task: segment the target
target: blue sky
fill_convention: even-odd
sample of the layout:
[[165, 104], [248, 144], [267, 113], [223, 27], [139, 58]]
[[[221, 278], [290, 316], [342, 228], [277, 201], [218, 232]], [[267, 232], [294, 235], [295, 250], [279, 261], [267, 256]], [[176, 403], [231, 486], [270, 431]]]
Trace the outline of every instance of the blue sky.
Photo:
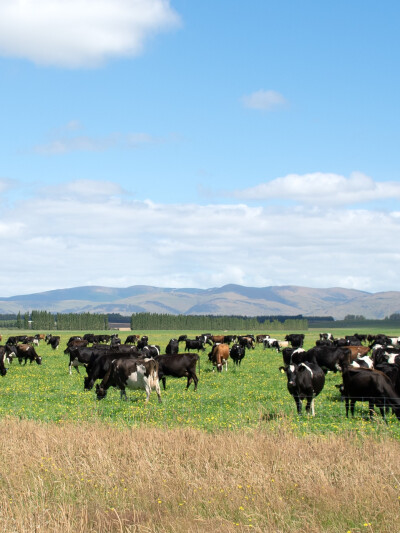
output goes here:
[[4, 251], [0, 296], [82, 285], [127, 286], [137, 284], [205, 288], [231, 283], [259, 286], [292, 284], [319, 287], [339, 286], [369, 291], [399, 290], [400, 253], [397, 246], [400, 219], [399, 144], [399, 2], [369, 2], [267, 1], [99, 0], [0, 0], [0, 80], [2, 97], [0, 131], [0, 247]]

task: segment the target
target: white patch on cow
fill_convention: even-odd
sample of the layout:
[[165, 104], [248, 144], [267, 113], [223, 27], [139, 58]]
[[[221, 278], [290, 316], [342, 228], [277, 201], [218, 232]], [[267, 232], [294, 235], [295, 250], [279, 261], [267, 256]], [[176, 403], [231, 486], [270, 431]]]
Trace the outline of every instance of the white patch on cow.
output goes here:
[[306, 351], [302, 348], [298, 348], [292, 352], [292, 357], [295, 354], [299, 354], [304, 352]]
[[294, 365], [290, 365], [289, 368], [291, 372], [294, 372], [295, 370], [295, 366]]
[[302, 366], [304, 367], [310, 372], [311, 376], [312, 379], [313, 377], [313, 372], [310, 367], [305, 364], [306, 363], [302, 363], [298, 366]]
[[387, 362], [390, 364], [395, 364], [395, 359], [399, 354], [396, 353], [390, 354], [387, 352], [386, 351], [384, 355], [387, 357]]

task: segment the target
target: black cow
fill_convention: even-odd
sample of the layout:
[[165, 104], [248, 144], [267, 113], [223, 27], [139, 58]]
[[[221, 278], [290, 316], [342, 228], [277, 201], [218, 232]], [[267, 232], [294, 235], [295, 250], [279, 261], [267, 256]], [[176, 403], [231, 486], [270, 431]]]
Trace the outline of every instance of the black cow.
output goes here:
[[196, 349], [194, 350], [201, 351], [199, 350], [205, 351], [204, 342], [203, 340], [195, 340], [187, 339], [185, 342], [185, 349], [186, 351], [190, 351], [192, 349]]
[[160, 347], [159, 345], [147, 345], [140, 351], [142, 354], [142, 355], [149, 358], [154, 357], [160, 355], [161, 352]]
[[30, 364], [34, 361], [40, 365], [42, 361], [42, 359], [36, 352], [33, 346], [26, 344], [18, 344], [14, 347], [16, 350], [16, 356], [20, 364], [21, 364], [24, 359], [24, 366], [29, 359]]
[[286, 367], [281, 367], [281, 370], [285, 372], [288, 380], [287, 385], [288, 390], [295, 400], [298, 414], [301, 414], [302, 408], [302, 400], [307, 398], [306, 411], [308, 414], [311, 410], [312, 417], [315, 413], [314, 404], [314, 399], [323, 389], [325, 382], [325, 374], [319, 365], [307, 362], [296, 365], [292, 364]]
[[230, 356], [236, 365], [240, 366], [242, 360], [245, 356], [245, 347], [237, 343], [235, 343], [230, 349]]
[[112, 361], [117, 358], [119, 359], [124, 358], [133, 358], [144, 357], [136, 352], [125, 353], [111, 352], [108, 352], [101, 353], [93, 353], [86, 367], [87, 377], [84, 378], [84, 390], [91, 390], [96, 380], [103, 379], [110, 368]]
[[6, 348], [5, 346], [0, 346], [0, 375], [4, 377], [6, 375], [7, 371], [7, 370], [5, 367]]
[[54, 350], [58, 349], [58, 347], [60, 343], [60, 336], [54, 336], [50, 334], [50, 335], [47, 336], [46, 339], [48, 345], [51, 345], [52, 349]]
[[289, 342], [290, 343], [292, 347], [297, 348], [302, 347], [304, 342], [304, 334], [290, 334], [285, 336], [285, 340]]
[[245, 336], [237, 336], [237, 340], [239, 345], [249, 349], [254, 349], [255, 347], [255, 342], [253, 336], [247, 335]]
[[306, 360], [312, 362], [316, 363], [323, 369], [325, 373], [329, 370], [335, 372], [340, 371], [345, 363], [349, 360], [349, 355], [348, 351], [344, 348], [333, 346], [316, 346], [307, 351]]
[[178, 354], [179, 350], [179, 341], [176, 339], [170, 339], [170, 340], [167, 346], [166, 347], [166, 351], [165, 349], [166, 354], [170, 355], [174, 354]]
[[370, 418], [372, 419], [374, 411], [374, 406], [377, 406], [380, 410], [382, 417], [385, 417], [385, 407], [391, 407], [396, 416], [400, 421], [400, 398], [394, 389], [390, 380], [384, 373], [374, 369], [369, 369], [345, 367], [342, 374], [343, 380], [343, 394], [346, 404], [346, 415], [348, 418], [349, 404], [352, 416], [354, 416], [355, 405], [356, 401], [368, 401]]
[[125, 389], [142, 390], [146, 390], [146, 402], [149, 401], [151, 390], [155, 388], [158, 398], [158, 400], [161, 404], [161, 395], [158, 374], [158, 363], [153, 359], [148, 360], [147, 359], [114, 359], [111, 363], [110, 368], [100, 384], [96, 386], [96, 393], [99, 400], [104, 399], [110, 386], [118, 388], [121, 392], [121, 398], [126, 396]]
[[135, 334], [136, 335], [128, 335], [125, 341], [125, 344], [136, 344], [136, 343], [140, 338], [140, 336]]
[[160, 355], [153, 358], [159, 363], [158, 373], [160, 381], [162, 381], [164, 390], [166, 389], [166, 376], [170, 376], [176, 378], [187, 377], [187, 382], [186, 389], [188, 389], [192, 381], [194, 382], [194, 390], [197, 391], [198, 379], [196, 372], [196, 365], [200, 359], [198, 354], [188, 353], [183, 353], [179, 354]]
[[178, 342], [185, 342], [187, 340], [187, 336], [185, 333], [184, 335], [180, 335], [178, 339]]

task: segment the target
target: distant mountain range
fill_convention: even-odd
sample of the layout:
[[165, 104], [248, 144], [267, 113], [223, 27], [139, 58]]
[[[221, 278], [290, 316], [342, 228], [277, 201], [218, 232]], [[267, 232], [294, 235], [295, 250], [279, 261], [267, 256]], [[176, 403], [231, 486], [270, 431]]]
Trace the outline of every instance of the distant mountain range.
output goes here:
[[118, 313], [125, 315], [140, 312], [148, 312], [178, 314], [247, 315], [245, 316], [275, 315], [332, 316], [336, 319], [343, 319], [347, 314], [363, 315], [367, 318], [383, 318], [394, 313], [400, 313], [400, 292], [394, 291], [374, 293], [342, 288], [317, 289], [297, 286], [273, 286], [259, 288], [230, 284], [219, 288], [201, 289], [189, 288], [177, 289], [138, 285], [125, 288], [114, 288], [98, 286], [86, 286], [67, 289], [62, 289], [4, 298], [0, 298], [0, 313], [15, 313], [36, 310], [44, 310], [54, 312], [67, 312]]

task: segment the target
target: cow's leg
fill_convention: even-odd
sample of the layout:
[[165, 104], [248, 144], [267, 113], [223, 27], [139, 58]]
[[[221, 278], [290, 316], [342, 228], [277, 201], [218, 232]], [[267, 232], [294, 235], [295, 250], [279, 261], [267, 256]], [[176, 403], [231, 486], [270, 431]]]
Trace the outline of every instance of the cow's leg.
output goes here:
[[127, 401], [127, 397], [125, 388], [121, 388], [120, 391], [120, 399], [126, 401]]
[[155, 388], [158, 398], [158, 402], [161, 403], [162, 403], [161, 394], [160, 386], [158, 378], [156, 382]]
[[347, 396], [345, 399], [346, 416], [348, 419], [349, 403], [350, 400]]
[[298, 414], [301, 414], [302, 408], [302, 404], [300, 398], [297, 396], [293, 396], [296, 404]]
[[351, 399], [351, 403], [350, 408], [352, 416], [354, 417], [355, 411], [355, 405], [356, 401], [355, 399]]
[[70, 361], [69, 368], [69, 374], [72, 375], [72, 364]]
[[164, 375], [161, 379], [162, 381], [164, 391], [165, 389], [166, 391], [166, 379]]

